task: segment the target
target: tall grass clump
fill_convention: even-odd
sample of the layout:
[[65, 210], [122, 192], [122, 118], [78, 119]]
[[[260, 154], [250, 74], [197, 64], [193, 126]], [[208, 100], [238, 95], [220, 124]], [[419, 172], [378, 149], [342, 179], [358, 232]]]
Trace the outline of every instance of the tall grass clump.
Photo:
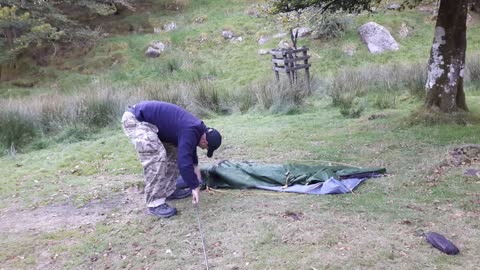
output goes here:
[[16, 110], [13, 107], [12, 109], [0, 110], [0, 145], [4, 149], [15, 147], [16, 148], [22, 148], [25, 146], [38, 136], [40, 132], [37, 125], [37, 118], [33, 115], [28, 112], [24, 111]]
[[401, 79], [411, 95], [421, 100], [425, 98], [426, 93], [425, 89], [425, 85], [427, 80], [427, 66], [423, 63], [415, 63], [411, 65], [406, 65], [403, 72], [401, 73], [402, 77]]
[[473, 55], [475, 56], [468, 57], [466, 62], [467, 70], [468, 82], [472, 84], [472, 85], [476, 87], [480, 86], [480, 55]]
[[115, 101], [112, 97], [108, 95], [106, 96], [87, 96], [82, 99], [81, 100], [78, 105], [79, 110], [78, 121], [85, 124], [88, 127], [96, 129], [100, 128], [105, 127], [113, 123], [118, 117], [118, 106]]
[[141, 90], [136, 93], [136, 96], [141, 97], [140, 99], [147, 100], [156, 100], [168, 102], [174, 104], [181, 106], [186, 106], [184, 99], [185, 94], [184, 91], [175, 84], [164, 84], [156, 82], [150, 82], [142, 85]]
[[193, 97], [193, 105], [199, 107], [200, 111], [205, 110], [210, 111], [216, 113], [220, 113], [222, 106], [222, 101], [220, 95], [221, 90], [220, 90], [210, 82], [206, 80], [201, 80], [193, 83], [192, 87]]
[[136, 101], [143, 100], [155, 100], [164, 101], [178, 105], [190, 111], [200, 117], [208, 116], [224, 112], [226, 107], [226, 91], [218, 88], [218, 87], [208, 80], [199, 79], [191, 81], [174, 83], [147, 83], [140, 86], [135, 93]]
[[[306, 98], [311, 95], [311, 91], [310, 87], [306, 81], [299, 79], [295, 82], [291, 84], [286, 80], [279, 80], [281, 81], [270, 80], [262, 81], [258, 83], [255, 83], [243, 89], [242, 93], [244, 93], [239, 100], [243, 102], [247, 101], [248, 103], [253, 104], [252, 100], [255, 100], [254, 104], [256, 109], [276, 114], [285, 114], [294, 113], [300, 110], [300, 108], [304, 103]], [[237, 105], [245, 105], [245, 103], [241, 103]]]
[[407, 92], [416, 97], [420, 98], [424, 96], [424, 86], [426, 78], [426, 69], [420, 64], [372, 65], [366, 66], [356, 69], [345, 69], [340, 71], [334, 76], [329, 94], [332, 99], [332, 104], [340, 108], [342, 114], [348, 117], [358, 117], [366, 107], [371, 106], [380, 109], [394, 108], [397, 104], [398, 96], [403, 93]]
[[127, 106], [135, 104], [143, 100], [158, 100], [173, 103], [185, 108], [199, 117], [207, 117], [212, 115], [230, 113], [236, 110], [246, 112], [251, 108], [255, 108], [273, 113], [289, 113], [296, 112], [310, 93], [308, 85], [301, 80], [291, 85], [286, 81], [266, 81], [254, 84], [239, 92], [228, 92], [207, 79], [169, 83], [147, 82], [134, 87], [126, 86], [118, 86], [114, 89], [108, 82], [98, 81], [93, 82], [87, 89], [72, 95], [56, 93], [27, 98], [7, 100], [0, 104], [0, 145], [4, 150], [13, 144], [17, 147], [23, 147], [36, 142], [44, 149], [46, 141], [67, 142], [83, 140], [88, 138], [94, 133], [105, 127], [114, 127], [119, 125], [119, 121]]

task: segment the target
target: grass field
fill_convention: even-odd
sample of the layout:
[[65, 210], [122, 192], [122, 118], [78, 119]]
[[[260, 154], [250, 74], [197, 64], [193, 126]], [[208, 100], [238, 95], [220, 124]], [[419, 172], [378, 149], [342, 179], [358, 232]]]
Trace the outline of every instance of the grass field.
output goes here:
[[[408, 115], [411, 104], [384, 112], [385, 118], [367, 121], [367, 115], [358, 119], [345, 119], [326, 100], [311, 101], [309, 113], [281, 116], [242, 115], [219, 117], [207, 120], [207, 124], [220, 128], [224, 135], [224, 144], [213, 160], [207, 160], [201, 153], [201, 162], [217, 162], [224, 159], [240, 161], [249, 160], [267, 163], [281, 163], [294, 162], [320, 164], [338, 162], [360, 166], [378, 166], [387, 168], [388, 176], [367, 181], [352, 194], [332, 196], [298, 195], [249, 190], [227, 190], [202, 192], [201, 206], [202, 224], [205, 231], [210, 266], [215, 269], [399, 269], [426, 268], [449, 269], [474, 269], [480, 262], [478, 258], [480, 178], [463, 176], [467, 169], [480, 169], [479, 161], [458, 166], [439, 166], [451, 159], [449, 153], [456, 145], [479, 144], [479, 125], [406, 126], [402, 123]], [[105, 132], [89, 140], [19, 155], [14, 159], [4, 155], [0, 163], [2, 174], [0, 186], [1, 232], [0, 259], [3, 269], [203, 269], [201, 243], [191, 202], [187, 199], [173, 203], [182, 212], [171, 219], [159, 220], [146, 215], [143, 204], [141, 169], [133, 148], [121, 130]], [[444, 234], [462, 250], [459, 256], [448, 256], [432, 248], [420, 235], [430, 230]], [[478, 112], [478, 97], [469, 97], [469, 105]], [[291, 213], [297, 214], [301, 219], [292, 219]]]
[[[370, 74], [395, 74], [394, 64], [426, 63], [432, 39], [434, 23], [427, 14], [416, 11], [401, 13], [389, 11], [354, 17], [353, 25], [342, 37], [327, 42], [307, 39], [300, 40], [300, 45], [309, 45], [315, 86], [313, 95], [306, 98], [297, 108], [279, 113], [271, 108], [259, 109], [258, 104], [243, 112], [236, 110], [228, 115], [210, 113], [204, 122], [222, 131], [223, 144], [211, 160], [199, 149], [200, 162], [204, 164], [225, 160], [270, 163], [332, 164], [338, 163], [364, 167], [386, 167], [388, 175], [366, 181], [351, 194], [322, 196], [279, 193], [254, 190], [211, 190], [202, 192], [200, 210], [210, 268], [231, 270], [238, 269], [476, 269], [480, 263], [480, 173], [479, 138], [480, 89], [473, 78], [466, 82], [467, 103], [470, 110], [469, 117], [459, 123], [429, 124], [415, 122], [414, 113], [422, 104], [401, 81], [387, 90], [385, 82], [365, 79]], [[31, 133], [39, 139], [24, 148], [14, 149], [7, 147], [0, 157], [0, 269], [204, 269], [202, 247], [195, 212], [189, 198], [173, 202], [180, 212], [176, 217], [160, 220], [147, 215], [144, 207], [142, 169], [133, 147], [123, 133], [117, 118], [110, 126], [97, 125], [94, 133], [74, 123], [57, 134]], [[171, 32], [108, 37], [85, 57], [66, 61], [62, 69], [43, 70], [47, 76], [33, 89], [18, 88], [7, 83], [0, 85], [1, 103], [28, 113], [33, 111], [41, 100], [49, 101], [54, 116], [57, 108], [75, 109], [72, 102], [90, 97], [88, 93], [97, 92], [101, 95], [116, 91], [125, 96], [139, 89], [147, 93], [148, 88], [184, 91], [200, 81], [222, 93], [237, 93], [263, 87], [267, 78], [273, 77], [268, 56], [257, 55], [257, 49], [275, 47], [280, 39], [273, 39], [260, 47], [256, 40], [262, 35], [272, 36], [285, 30], [274, 26], [269, 19], [252, 17], [246, 13], [257, 1], [158, 0], [158, 4], [187, 3], [185, 10], [175, 11], [158, 10], [124, 19], [135, 25], [146, 20], [158, 26], [175, 20], [179, 28]], [[331, 85], [340, 71], [358, 76], [363, 84], [375, 82], [356, 98], [367, 103], [357, 118], [349, 118], [332, 104]], [[386, 26], [400, 43], [400, 51], [371, 56], [358, 37], [356, 28], [366, 21], [375, 21]], [[433, 248], [425, 240], [422, 234], [431, 231], [442, 233], [462, 250], [458, 256], [448, 256]], [[170, 45], [167, 53], [156, 59], [144, 59], [143, 54], [147, 44], [154, 40], [166, 41]], [[478, 55], [480, 39], [475, 16], [468, 32], [468, 57]], [[225, 28], [245, 37], [242, 43], [230, 43], [220, 35]], [[397, 39], [398, 29], [404, 22], [413, 29], [406, 39]], [[341, 86], [356, 94], [359, 86], [344, 79]], [[200, 15], [208, 19], [202, 24], [192, 23]], [[344, 53], [345, 48], [355, 49], [353, 57]], [[379, 93], [389, 98], [386, 102], [379, 100]], [[452, 152], [459, 147], [464, 150], [461, 154]], [[118, 100], [103, 99], [108, 104]], [[79, 102], [75, 106], [91, 105]], [[55, 107], [60, 100], [64, 106]]]

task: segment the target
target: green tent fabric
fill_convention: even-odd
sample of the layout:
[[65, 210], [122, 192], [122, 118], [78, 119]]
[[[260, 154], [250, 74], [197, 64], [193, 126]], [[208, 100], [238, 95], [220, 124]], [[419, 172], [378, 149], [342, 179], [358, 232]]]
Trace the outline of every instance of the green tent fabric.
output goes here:
[[355, 178], [358, 179], [364, 179], [381, 175], [387, 172], [385, 168], [359, 168], [344, 166], [307, 165], [297, 164], [288, 164], [284, 165], [278, 164], [262, 164], [247, 162], [239, 162], [223, 161], [218, 164], [202, 168], [202, 176], [208, 186], [215, 188], [234, 188], [243, 189], [248, 188], [277, 187], [282, 186], [284, 187], [298, 185], [310, 185], [318, 183], [322, 183], [330, 179], [338, 180]]

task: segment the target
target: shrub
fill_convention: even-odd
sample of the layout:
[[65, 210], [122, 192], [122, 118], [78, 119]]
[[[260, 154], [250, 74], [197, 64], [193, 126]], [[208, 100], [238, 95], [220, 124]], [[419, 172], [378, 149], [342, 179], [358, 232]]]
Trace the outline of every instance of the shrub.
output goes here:
[[375, 94], [373, 100], [373, 106], [379, 109], [383, 109], [394, 108], [396, 105], [396, 96], [394, 93], [393, 95], [387, 92], [379, 92]]
[[323, 14], [321, 19], [319, 20], [317, 25], [314, 28], [317, 34], [317, 38], [328, 40], [340, 37], [342, 37], [346, 31], [350, 28], [353, 23], [352, 19], [348, 17], [344, 17], [337, 15]]
[[351, 103], [343, 103], [340, 107], [340, 112], [344, 117], [351, 118], [356, 118], [360, 117], [362, 112], [364, 111], [367, 106], [367, 101], [358, 97], [354, 97], [350, 102]]
[[169, 57], [165, 62], [165, 68], [167, 72], [171, 73], [175, 71], [180, 71], [183, 63], [183, 60], [179, 57]]

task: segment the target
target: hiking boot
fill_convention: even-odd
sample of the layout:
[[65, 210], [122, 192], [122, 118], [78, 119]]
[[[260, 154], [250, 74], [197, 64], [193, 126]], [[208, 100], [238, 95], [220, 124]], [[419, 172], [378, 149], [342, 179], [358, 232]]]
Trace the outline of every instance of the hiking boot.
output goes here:
[[172, 207], [171, 207], [166, 203], [163, 204], [156, 207], [148, 207], [149, 212], [150, 214], [160, 218], [167, 218], [172, 216], [176, 214], [177, 212], [176, 208]]
[[190, 196], [191, 194], [191, 193], [190, 189], [176, 189], [171, 195], [167, 197], [167, 200], [172, 200], [185, 198]]

